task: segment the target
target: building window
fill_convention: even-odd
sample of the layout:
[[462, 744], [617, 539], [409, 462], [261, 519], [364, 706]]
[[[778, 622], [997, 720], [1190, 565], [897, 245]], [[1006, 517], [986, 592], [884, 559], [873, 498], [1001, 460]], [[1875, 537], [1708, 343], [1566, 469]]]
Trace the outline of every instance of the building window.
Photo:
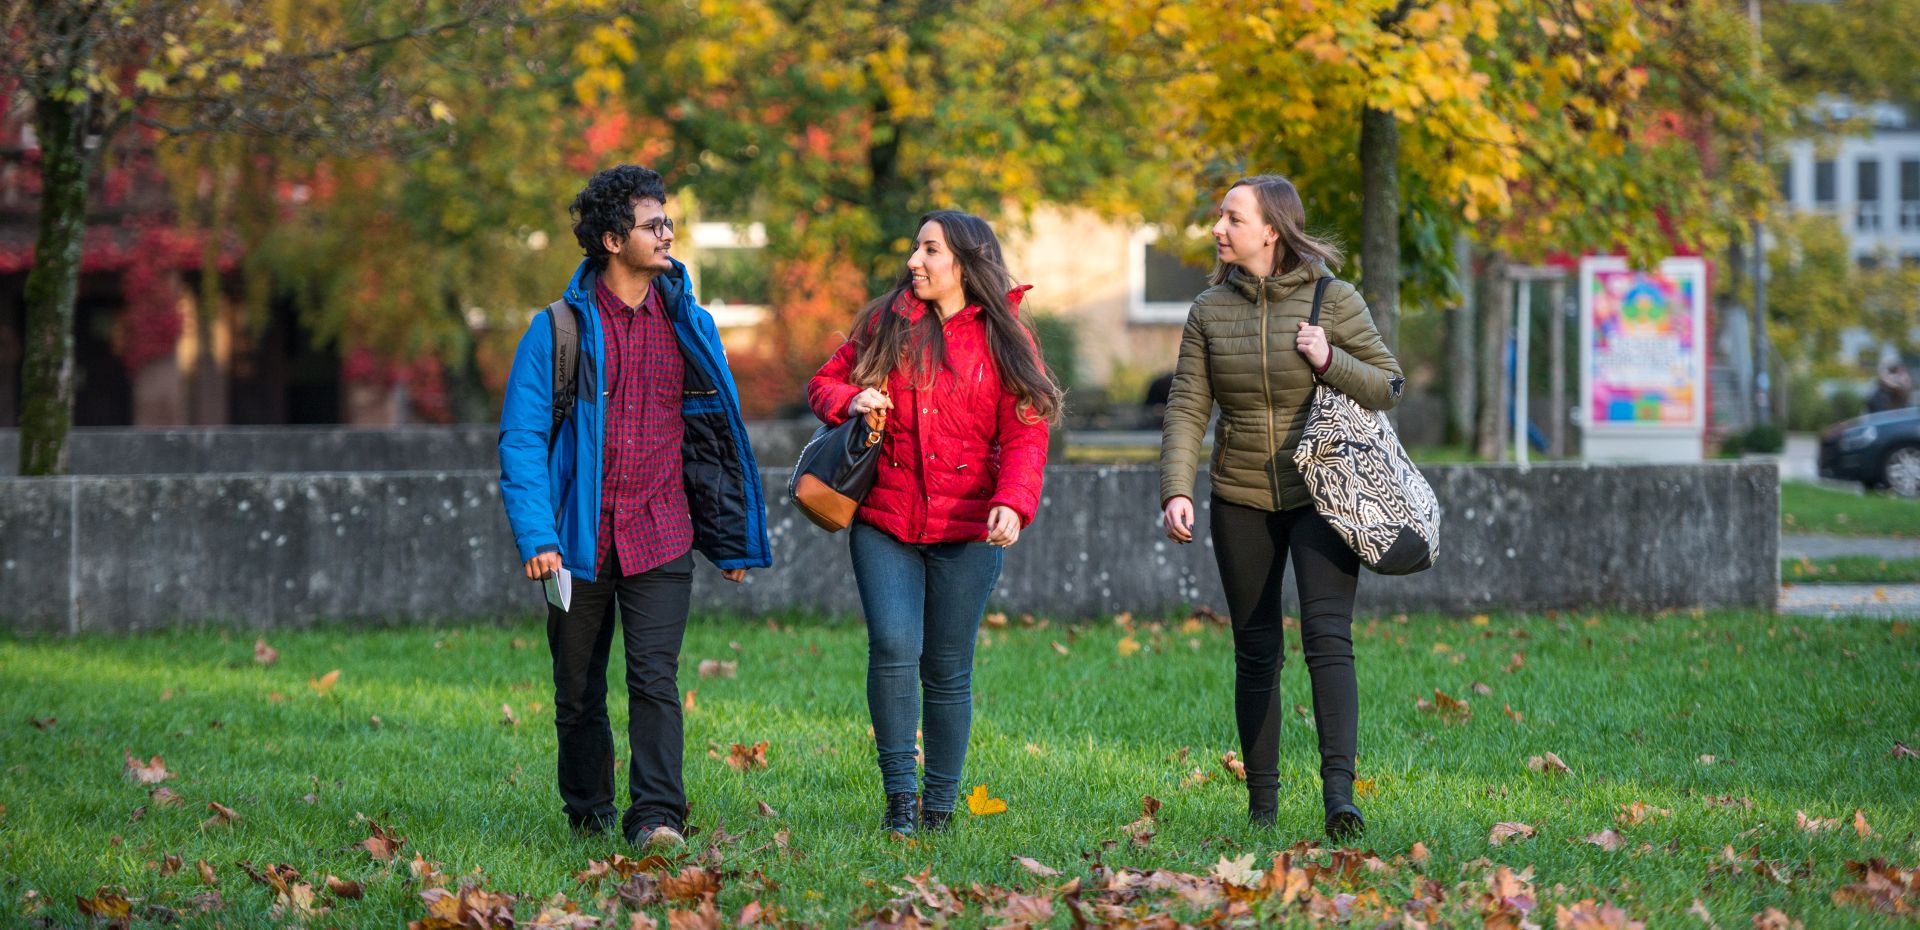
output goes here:
[[1899, 225], [1901, 230], [1908, 232], [1920, 230], [1920, 160], [1907, 159], [1899, 162]]
[[1832, 210], [1836, 199], [1836, 180], [1835, 163], [1830, 160], [1818, 160], [1814, 165], [1813, 203], [1816, 209]]
[[1775, 170], [1778, 192], [1782, 202], [1790, 204], [1793, 199], [1792, 168], [1792, 162], [1783, 162], [1775, 165]]
[[1859, 254], [1856, 258], [1857, 267], [1862, 270], [1874, 270], [1879, 268], [1881, 264], [1879, 256], [1874, 254]]
[[1187, 263], [1174, 251], [1159, 245], [1161, 231], [1156, 227], [1142, 227], [1131, 236], [1129, 265], [1130, 277], [1129, 321], [1136, 323], [1183, 323], [1194, 298], [1209, 286], [1210, 269]]
[[1880, 180], [1878, 159], [1863, 158], [1856, 162], [1856, 229], [1862, 231], [1878, 231], [1881, 226]]
[[711, 312], [718, 327], [756, 326], [766, 318], [770, 301], [770, 277], [766, 254], [766, 238], [764, 225], [757, 223], [741, 226], [724, 222], [701, 222], [694, 224], [691, 237], [694, 253], [690, 269], [699, 302]]

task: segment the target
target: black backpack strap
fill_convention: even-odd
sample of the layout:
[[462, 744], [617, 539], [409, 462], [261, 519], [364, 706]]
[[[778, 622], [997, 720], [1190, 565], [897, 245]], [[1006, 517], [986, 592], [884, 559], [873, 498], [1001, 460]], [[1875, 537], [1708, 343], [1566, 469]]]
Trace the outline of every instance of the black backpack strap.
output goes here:
[[1318, 326], [1324, 294], [1328, 286], [1334, 279], [1328, 276], [1317, 278], [1315, 291], [1308, 326]]
[[570, 305], [563, 299], [552, 303], [547, 308], [552, 334], [552, 422], [549, 439], [550, 445], [558, 434], [558, 429], [572, 412], [578, 392], [579, 351], [580, 339], [578, 320]]

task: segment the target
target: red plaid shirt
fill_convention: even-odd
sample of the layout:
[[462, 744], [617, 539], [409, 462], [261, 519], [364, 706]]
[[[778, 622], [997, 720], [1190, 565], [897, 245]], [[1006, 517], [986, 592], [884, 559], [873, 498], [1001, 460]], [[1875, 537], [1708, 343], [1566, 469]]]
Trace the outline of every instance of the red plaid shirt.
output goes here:
[[652, 287], [639, 308], [627, 307], [601, 280], [596, 289], [604, 346], [603, 379], [606, 407], [601, 505], [596, 556], [597, 573], [640, 574], [672, 561], [691, 549], [693, 533], [682, 467], [683, 420], [681, 411], [684, 363], [658, 287]]

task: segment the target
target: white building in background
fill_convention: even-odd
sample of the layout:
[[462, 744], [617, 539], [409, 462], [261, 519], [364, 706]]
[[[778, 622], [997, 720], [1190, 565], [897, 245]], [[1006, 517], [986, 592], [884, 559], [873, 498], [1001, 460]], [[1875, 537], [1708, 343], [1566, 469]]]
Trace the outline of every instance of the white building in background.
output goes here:
[[1824, 140], [1797, 140], [1786, 145], [1788, 161], [1780, 167], [1780, 192], [1784, 201], [1797, 211], [1834, 215], [1850, 238], [1855, 262], [1868, 267], [1886, 259], [1920, 265], [1920, 128], [1902, 107], [1890, 104], [1857, 105], [1828, 101], [1824, 106], [1831, 118], [1860, 120], [1868, 127], [1867, 134]]

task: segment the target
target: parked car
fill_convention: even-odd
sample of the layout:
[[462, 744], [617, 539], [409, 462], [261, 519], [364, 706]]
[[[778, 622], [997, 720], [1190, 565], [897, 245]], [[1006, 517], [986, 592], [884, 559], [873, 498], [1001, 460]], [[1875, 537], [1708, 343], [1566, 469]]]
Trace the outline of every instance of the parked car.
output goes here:
[[1920, 407], [1908, 407], [1870, 414], [1835, 424], [1822, 433], [1818, 464], [1819, 475], [1824, 478], [1859, 482], [1869, 488], [1886, 488], [1903, 497], [1920, 497]]

